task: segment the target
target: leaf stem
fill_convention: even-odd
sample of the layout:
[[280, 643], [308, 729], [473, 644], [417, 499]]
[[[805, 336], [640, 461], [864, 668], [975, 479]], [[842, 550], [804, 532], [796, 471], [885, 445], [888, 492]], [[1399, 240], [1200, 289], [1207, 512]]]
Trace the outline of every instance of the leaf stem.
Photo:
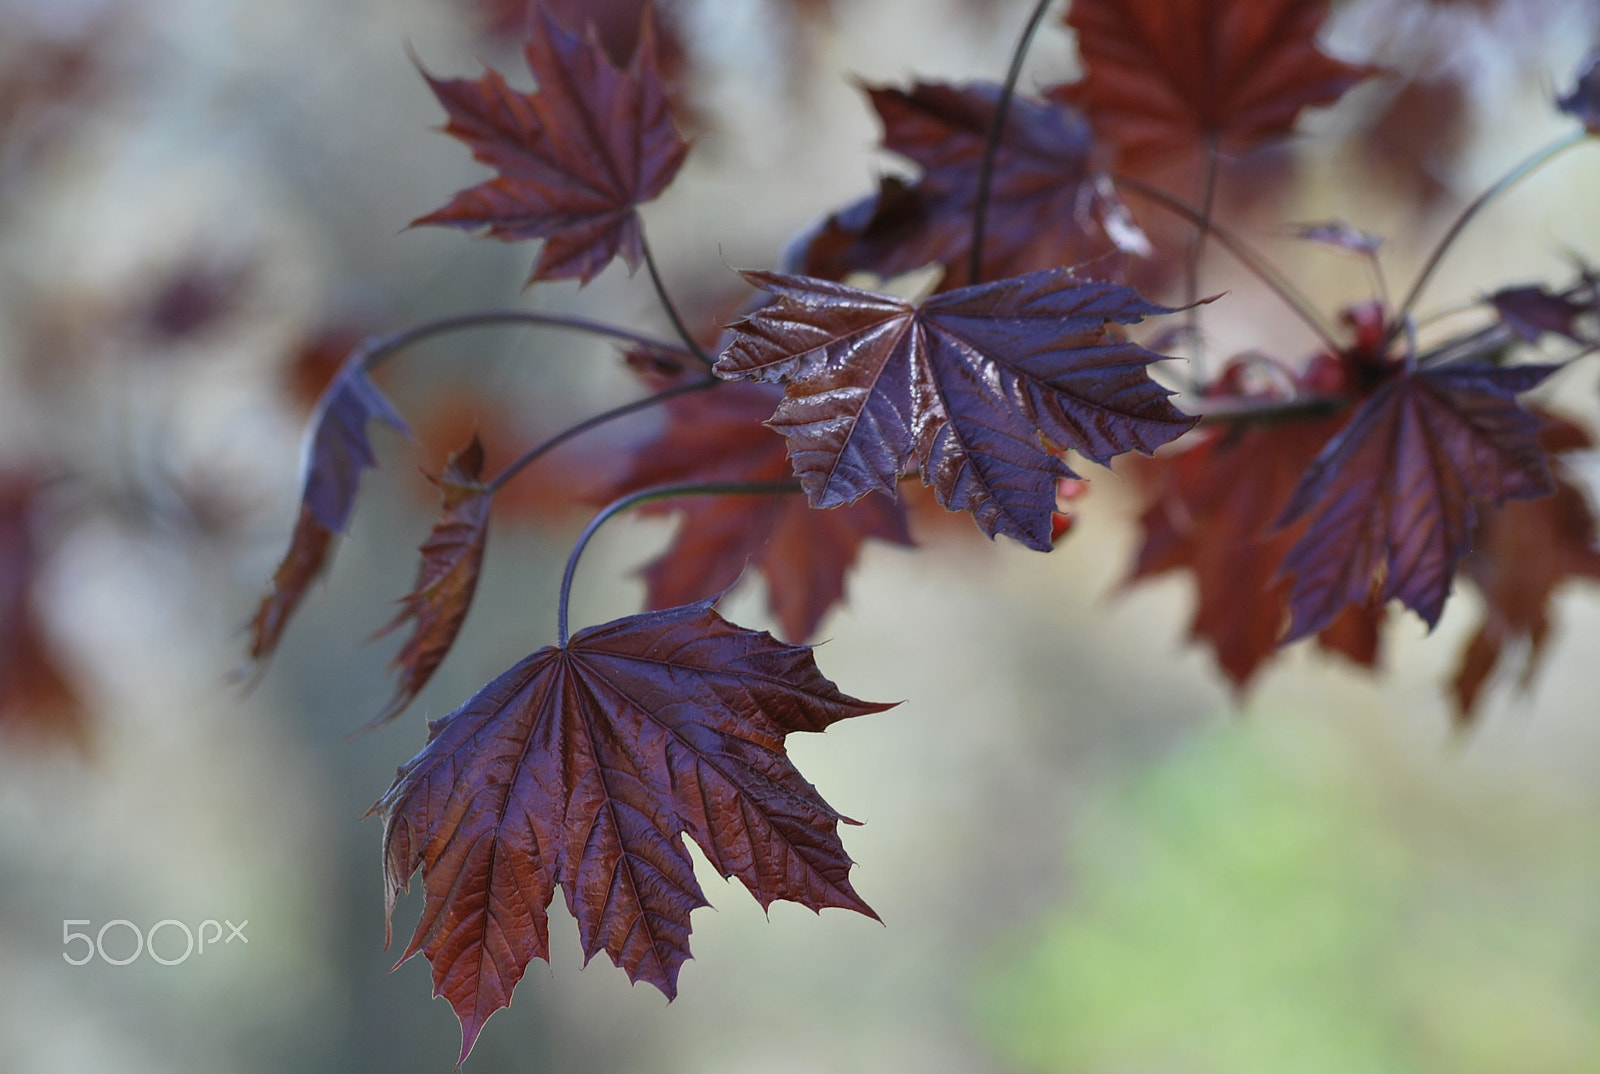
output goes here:
[[675, 331], [686, 348], [708, 369], [714, 366], [715, 362], [688, 330], [667, 290], [641, 223], [640, 228], [640, 243], [648, 273], [659, 301]]
[[1589, 137], [1586, 131], [1579, 130], [1546, 145], [1518, 163], [1476, 197], [1462, 212], [1433, 249], [1414, 283], [1393, 315], [1385, 339], [1386, 345], [1403, 331], [1406, 319], [1445, 255], [1465, 228], [1488, 203], [1554, 158]]
[[1200, 376], [1204, 378], [1204, 341], [1200, 330], [1199, 273], [1206, 240], [1212, 229], [1212, 220], [1216, 190], [1219, 157], [1216, 136], [1208, 134], [1205, 140], [1206, 166], [1201, 195], [1200, 220], [1190, 244], [1187, 261], [1185, 303], [1187, 310], [1186, 319], [1196, 360], [1195, 366], [1201, 369]]
[[603, 524], [618, 513], [642, 504], [668, 498], [707, 495], [763, 495], [797, 493], [803, 491], [797, 480], [773, 482], [697, 482], [662, 485], [630, 493], [608, 504], [588, 523], [577, 539], [568, 558], [561, 583], [558, 607], [558, 646], [565, 649], [569, 641], [569, 596], [578, 562], [590, 539]]
[[511, 324], [524, 324], [603, 336], [653, 348], [677, 351], [677, 346], [630, 330], [576, 316], [511, 309], [490, 309], [449, 316], [421, 323], [393, 333], [368, 337], [356, 348], [363, 355], [362, 368], [368, 371], [399, 351], [428, 338], [466, 329]]
[[1264, 257], [1227, 229], [1207, 220], [1206, 216], [1191, 206], [1161, 189], [1131, 176], [1113, 175], [1113, 182], [1145, 197], [1198, 227], [1205, 226], [1211, 235], [1286, 304], [1329, 349], [1336, 352], [1342, 349], [1337, 341], [1337, 333], [1322, 317], [1310, 300]]
[[1052, 0], [1038, 0], [1015, 47], [988, 132], [979, 171], [974, 209], [969, 268], [969, 286], [982, 283], [986, 219], [996, 160], [1011, 102], [1024, 60], [1037, 30]]
[[520, 471], [560, 445], [592, 429], [616, 419], [644, 410], [678, 396], [712, 388], [724, 382], [718, 377], [706, 376], [612, 408], [590, 417], [554, 435], [520, 455], [487, 484], [488, 493], [492, 495], [517, 475]]

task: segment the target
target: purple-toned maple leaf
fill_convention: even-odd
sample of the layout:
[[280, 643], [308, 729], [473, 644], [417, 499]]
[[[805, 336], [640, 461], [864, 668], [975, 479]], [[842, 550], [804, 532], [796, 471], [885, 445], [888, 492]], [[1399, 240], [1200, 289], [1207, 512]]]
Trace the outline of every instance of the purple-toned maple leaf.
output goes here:
[[410, 621], [415, 628], [391, 664], [402, 674], [393, 698], [368, 726], [377, 726], [397, 716], [421, 691], [448, 654], [466, 618], [478, 581], [486, 544], [491, 493], [481, 480], [484, 454], [481, 442], [475, 434], [466, 447], [451, 456], [442, 475], [432, 479], [443, 494], [443, 514], [420, 549], [422, 556], [413, 590], [401, 600], [402, 610], [378, 634], [385, 634]]
[[1309, 518], [1307, 530], [1285, 557], [1283, 570], [1295, 577], [1290, 597], [1292, 620], [1285, 644], [1324, 628], [1346, 607], [1398, 598], [1432, 627], [1440, 617], [1458, 563], [1470, 548], [1478, 507], [1546, 495], [1554, 489], [1545, 454], [1538, 441], [1539, 420], [1519, 405], [1514, 396], [1536, 386], [1560, 366], [1528, 365], [1507, 368], [1463, 362], [1396, 377], [1377, 390], [1311, 464], [1280, 517], [1280, 525]]
[[658, 70], [657, 46], [648, 7], [632, 63], [625, 72], [614, 67], [595, 34], [585, 38], [566, 30], [539, 2], [530, 13], [532, 32], [524, 54], [539, 87], [531, 95], [513, 90], [493, 68], [476, 81], [426, 78], [450, 117], [444, 130], [467, 144], [477, 160], [498, 170], [498, 176], [458, 193], [446, 206], [415, 221], [413, 225], [446, 225], [470, 230], [485, 229], [491, 237], [509, 241], [537, 238], [546, 240], [528, 281], [573, 277], [585, 283], [620, 255], [633, 271], [643, 262], [643, 246], [636, 206], [659, 195], [676, 173], [689, 148], [672, 124], [666, 91]]
[[[868, 271], [886, 279], [936, 261], [945, 267], [942, 289], [970, 284], [968, 272], [979, 173], [1000, 90], [998, 83], [951, 85], [918, 82], [908, 92], [889, 87], [865, 87], [884, 127], [883, 146], [921, 166], [923, 174], [913, 185], [888, 176], [877, 193], [831, 216], [808, 240], [796, 259], [805, 274], [840, 280], [853, 271]], [[1081, 114], [1069, 106], [1014, 96], [994, 162], [987, 217], [984, 274], [991, 279], [1054, 266], [1079, 264], [1119, 249], [1148, 254], [1148, 245], [1103, 175], [1094, 167], [1091, 132]]]
[[971, 512], [986, 534], [1004, 533], [1037, 550], [1049, 551], [1058, 479], [1076, 477], [1057, 453], [1070, 448], [1101, 464], [1130, 449], [1149, 453], [1191, 428], [1195, 421], [1170, 405], [1170, 392], [1149, 377], [1147, 366], [1163, 357], [1114, 336], [1108, 327], [1171, 311], [1142, 299], [1133, 289], [1052, 269], [931, 296], [920, 308], [896, 298], [822, 280], [764, 272], [744, 272], [745, 279], [778, 299], [730, 327], [734, 337], [715, 367], [723, 377], [782, 382], [787, 390], [768, 424], [785, 435], [795, 472], [814, 507], [839, 507], [875, 491], [893, 494], [899, 477], [917, 467], [943, 507]]
[[876, 917], [854, 890], [837, 826], [844, 820], [793, 767], [784, 750], [785, 736], [891, 707], [846, 697], [818, 671], [810, 651], [727, 623], [707, 602], [642, 614], [579, 631], [565, 647], [544, 647], [518, 663], [453, 712], [430, 724], [428, 742], [374, 807], [385, 818], [384, 858], [388, 907], [420, 867], [427, 901], [402, 961], [421, 951], [432, 963], [435, 994], [447, 996], [462, 1023], [464, 1059], [488, 1016], [505, 1005], [530, 960], [548, 957], [547, 907], [559, 883], [579, 930], [586, 960], [603, 949], [635, 981], [648, 981], [672, 998], [688, 948], [691, 911], [706, 904], [681, 836], [689, 833], [722, 876], [737, 876], [764, 907], [781, 898], [813, 908], [843, 907]]
[[366, 428], [371, 420], [379, 420], [403, 434], [410, 435], [404, 420], [366, 375], [364, 352], [353, 352], [324, 392], [312, 416], [306, 440], [301, 508], [289, 547], [250, 624], [250, 659], [259, 666], [274, 650], [289, 619], [325, 563], [335, 534], [345, 531], [356, 500], [361, 470], [377, 463]]
[[[644, 568], [648, 609], [666, 608], [722, 594], [736, 583], [749, 563], [766, 578], [769, 606], [784, 636], [792, 642], [808, 641], [829, 609], [844, 598], [845, 579], [863, 543], [870, 538], [902, 545], [911, 544], [904, 505], [879, 494], [835, 511], [812, 510], [801, 496], [782, 494], [673, 498], [645, 509], [677, 514], [681, 520], [670, 548]], [[728, 383], [709, 391], [681, 396], [664, 403], [665, 423], [657, 433], [631, 447], [628, 469], [596, 493], [596, 499], [607, 501], [652, 486], [691, 481], [781, 482], [790, 472], [782, 438], [763, 425], [783, 393], [766, 384]]]

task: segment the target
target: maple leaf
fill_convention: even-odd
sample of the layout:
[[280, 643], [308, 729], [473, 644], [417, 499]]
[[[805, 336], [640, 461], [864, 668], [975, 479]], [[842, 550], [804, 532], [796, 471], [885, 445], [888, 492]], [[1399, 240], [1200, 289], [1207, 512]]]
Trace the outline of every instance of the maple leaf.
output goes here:
[[777, 296], [777, 301], [729, 327], [735, 336], [715, 367], [721, 377], [784, 382], [785, 394], [768, 424], [785, 435], [794, 470], [814, 507], [840, 507], [874, 491], [892, 493], [914, 460], [943, 507], [971, 512], [986, 534], [1004, 533], [1039, 551], [1049, 550], [1058, 478], [1077, 477], [1053, 450], [1074, 449], [1099, 464], [1134, 448], [1148, 454], [1195, 424], [1167, 401], [1171, 393], [1148, 377], [1147, 365], [1163, 357], [1112, 336], [1107, 327], [1170, 311], [1144, 300], [1132, 289], [1051, 269], [931, 296], [919, 309], [899, 299], [817, 279], [766, 272], [743, 273], [750, 283]]
[[1145, 175], [1196, 159], [1211, 145], [1224, 155], [1238, 155], [1289, 134], [1303, 108], [1330, 105], [1374, 70], [1336, 60], [1318, 49], [1315, 38], [1327, 12], [1324, 0], [1073, 0], [1064, 20], [1074, 30], [1085, 71], [1082, 81], [1052, 90], [1051, 95], [1081, 106], [1100, 139], [1119, 148], [1121, 170]]
[[485, 549], [491, 494], [481, 480], [485, 452], [475, 433], [466, 448], [452, 455], [442, 475], [432, 479], [443, 493], [443, 514], [420, 549], [422, 558], [412, 592], [402, 599], [402, 609], [378, 634], [386, 634], [410, 620], [416, 626], [391, 665], [402, 673], [395, 694], [382, 711], [367, 726], [373, 727], [395, 718], [420, 692], [449, 653], [469, 610], [478, 581]]
[[[652, 505], [646, 511], [678, 514], [681, 520], [670, 547], [644, 569], [648, 609], [661, 609], [719, 595], [735, 584], [749, 563], [766, 577], [769, 605], [786, 638], [797, 643], [811, 638], [826, 612], [844, 597], [844, 579], [868, 537], [902, 545], [911, 545], [904, 506], [880, 494], [834, 511], [814, 510], [798, 495], [718, 496], [681, 498]], [[782, 391], [764, 384], [726, 383], [713, 390], [677, 397], [664, 404], [667, 420], [658, 432], [633, 447], [629, 469], [596, 495], [605, 502], [647, 487], [690, 481], [780, 481], [790, 475], [784, 440], [762, 424], [778, 403]]]
[[[1479, 625], [1464, 650], [1451, 686], [1459, 726], [1471, 723], [1483, 688], [1501, 660], [1506, 646], [1524, 638], [1528, 644], [1521, 681], [1525, 688], [1536, 671], [1550, 630], [1550, 607], [1555, 590], [1569, 578], [1600, 580], [1600, 551], [1597, 547], [1597, 523], [1588, 501], [1579, 487], [1556, 469], [1553, 496], [1509, 504], [1479, 521], [1472, 549], [1461, 561], [1461, 573], [1483, 595], [1484, 607]], [[1589, 433], [1570, 422], [1550, 418], [1539, 440], [1549, 452], [1583, 450], [1594, 446]]]
[[1561, 111], [1577, 118], [1591, 135], [1600, 135], [1600, 50], [1595, 50], [1585, 58], [1571, 93], [1558, 99], [1556, 103]]
[[1541, 335], [1547, 332], [1561, 335], [1581, 345], [1591, 345], [1593, 341], [1587, 338], [1577, 329], [1576, 320], [1595, 309], [1593, 295], [1587, 304], [1565, 294], [1554, 294], [1538, 284], [1503, 288], [1489, 296], [1489, 300], [1505, 325], [1526, 343], [1536, 343]]
[[311, 418], [307, 440], [300, 511], [289, 547], [251, 621], [249, 656], [258, 667], [275, 649], [289, 620], [328, 558], [334, 534], [344, 532], [354, 507], [361, 470], [377, 464], [367, 432], [368, 422], [378, 419], [404, 435], [409, 435], [407, 424], [366, 375], [364, 352], [353, 352], [323, 394]]
[[525, 658], [453, 712], [430, 724], [428, 744], [405, 766], [374, 809], [382, 813], [388, 908], [420, 866], [427, 902], [402, 962], [420, 951], [432, 962], [436, 995], [446, 995], [462, 1023], [464, 1059], [488, 1016], [505, 1005], [530, 960], [548, 957], [547, 907], [559, 883], [580, 933], [586, 960], [603, 949], [635, 981], [649, 981], [671, 998], [688, 948], [691, 910], [707, 905], [680, 835], [689, 833], [721, 876], [737, 876], [764, 907], [778, 899], [875, 915], [852, 888], [837, 825], [844, 820], [795, 769], [784, 751], [785, 736], [891, 707], [848, 698], [818, 671], [810, 651], [731, 624], [704, 603], [637, 615], [579, 631], [564, 648], [546, 647]]
[[[1279, 573], [1283, 558], [1296, 539], [1300, 528], [1280, 529], [1274, 525], [1306, 467], [1343, 424], [1343, 416], [1331, 415], [1212, 431], [1180, 454], [1138, 461], [1134, 473], [1152, 496], [1139, 520], [1144, 536], [1128, 583], [1180, 569], [1193, 573], [1197, 594], [1189, 636], [1210, 646], [1217, 664], [1237, 690], [1242, 691], [1277, 650], [1288, 616], [1290, 582]], [[1318, 634], [1319, 645], [1368, 668], [1377, 660], [1382, 607], [1351, 608]]]
[[[887, 87], [864, 87], [884, 125], [883, 147], [918, 164], [924, 174], [913, 186], [888, 176], [878, 193], [833, 215], [809, 239], [797, 262], [807, 275], [840, 280], [853, 271], [867, 271], [886, 279], [936, 261], [945, 267], [942, 290], [969, 284], [971, 237], [980, 168], [1001, 87], [993, 82], [954, 86], [919, 82], [909, 92]], [[1014, 96], [995, 160], [986, 223], [983, 272], [990, 280], [1048, 267], [1079, 264], [1119, 249], [1148, 254], [1148, 246], [1103, 174], [1092, 166], [1092, 135], [1080, 112], [1067, 106]]]
[[1398, 598], [1432, 627], [1440, 616], [1458, 562], [1469, 548], [1478, 505], [1544, 496], [1554, 489], [1538, 438], [1539, 421], [1515, 402], [1514, 396], [1539, 384], [1560, 366], [1528, 365], [1507, 368], [1463, 362], [1396, 377], [1377, 389], [1309, 467], [1279, 519], [1285, 525], [1306, 517], [1310, 526], [1284, 559], [1283, 571], [1295, 576], [1291, 596], [1292, 621], [1285, 643], [1324, 628], [1346, 607]]
[[518, 93], [492, 68], [479, 80], [437, 79], [423, 73], [450, 118], [444, 130], [467, 144], [478, 161], [495, 168], [500, 175], [456, 194], [448, 205], [413, 222], [478, 230], [505, 241], [545, 239], [528, 281], [573, 277], [585, 283], [620, 255], [633, 271], [643, 262], [643, 240], [635, 207], [660, 195], [680, 166], [689, 147], [673, 127], [664, 86], [657, 69], [657, 47], [647, 7], [632, 65], [624, 72], [613, 65], [595, 35], [585, 39], [564, 29], [541, 3], [531, 7], [532, 34], [525, 48], [526, 60], [539, 85], [535, 94]]

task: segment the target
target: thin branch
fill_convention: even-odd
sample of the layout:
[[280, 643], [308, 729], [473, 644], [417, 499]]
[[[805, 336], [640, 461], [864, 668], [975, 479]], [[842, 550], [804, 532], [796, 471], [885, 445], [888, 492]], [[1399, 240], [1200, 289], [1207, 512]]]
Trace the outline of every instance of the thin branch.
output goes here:
[[715, 361], [700, 345], [687, 328], [667, 290], [662, 276], [657, 265], [641, 223], [640, 228], [640, 241], [646, 266], [658, 299], [674, 329], [686, 348], [708, 369], [714, 366]]
[[969, 268], [969, 285], [982, 283], [986, 219], [995, 165], [1011, 102], [1024, 60], [1037, 30], [1052, 0], [1038, 0], [1014, 50], [1006, 77], [990, 125], [980, 166], [974, 211]]
[[708, 389], [724, 383], [719, 377], [707, 376], [626, 403], [592, 416], [552, 436], [524, 453], [504, 468], [486, 487], [490, 495], [494, 494], [526, 467], [565, 442], [608, 422], [644, 410], [678, 396]]
[[568, 612], [570, 591], [579, 560], [587, 544], [598, 529], [613, 516], [638, 505], [668, 498], [707, 495], [765, 495], [798, 493], [802, 491], [798, 480], [775, 482], [721, 482], [672, 484], [645, 489], [624, 496], [607, 505], [589, 522], [577, 539], [567, 561], [560, 588], [558, 611], [558, 645], [565, 649], [569, 640]]
[[1113, 175], [1113, 182], [1145, 197], [1198, 227], [1206, 226], [1215, 239], [1259, 279], [1295, 313], [1331, 351], [1337, 352], [1341, 349], [1336, 332], [1322, 317], [1310, 300], [1301, 292], [1274, 266], [1242, 240], [1214, 222], [1205, 224], [1206, 217], [1193, 207], [1159, 188], [1131, 176]]
[[1185, 305], [1188, 311], [1186, 317], [1198, 368], [1204, 365], [1204, 342], [1200, 328], [1199, 271], [1206, 239], [1211, 231], [1215, 197], [1219, 155], [1215, 135], [1208, 135], [1205, 140], [1206, 167], [1202, 188], [1200, 211], [1200, 222], [1190, 244], [1186, 267]]
[[603, 336], [652, 348], [679, 351], [678, 346], [626, 329], [580, 317], [523, 310], [497, 309], [470, 312], [429, 321], [390, 334], [373, 336], [362, 341], [357, 350], [363, 354], [362, 365], [364, 370], [370, 370], [397, 352], [428, 338], [467, 329], [510, 324], [532, 325]]
[[1403, 331], [1405, 321], [1445, 255], [1465, 228], [1484, 207], [1505, 191], [1568, 149], [1588, 139], [1587, 131], [1579, 130], [1554, 141], [1524, 159], [1481, 193], [1463, 211], [1433, 249], [1418, 276], [1391, 320], [1385, 342], [1390, 342]]

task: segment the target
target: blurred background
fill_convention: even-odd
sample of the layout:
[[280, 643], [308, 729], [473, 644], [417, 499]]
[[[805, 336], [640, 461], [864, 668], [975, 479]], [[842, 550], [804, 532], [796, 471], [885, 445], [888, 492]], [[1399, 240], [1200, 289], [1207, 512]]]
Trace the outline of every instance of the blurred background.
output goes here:
[[[521, 287], [534, 251], [405, 225], [484, 173], [435, 128], [443, 117], [416, 69], [472, 78], [489, 61], [524, 88], [517, 4], [470, 0], [0, 0], [0, 642], [0, 1072], [446, 1071], [460, 1037], [420, 958], [388, 972], [376, 819], [361, 819], [438, 715], [552, 635], [558, 572], [584, 511], [564, 508], [561, 460], [508, 490], [472, 618], [437, 679], [394, 727], [350, 737], [386, 700], [392, 640], [364, 643], [409, 586], [435, 498], [424, 480], [476, 422], [498, 464], [538, 437], [638, 392], [612, 347], [523, 329], [452, 335], [390, 363], [382, 383], [419, 431], [415, 445], [383, 432], [354, 525], [254, 691], [232, 685], [248, 619], [294, 520], [299, 435], [314, 396], [354, 338], [451, 312], [517, 303], [666, 332], [647, 282], [615, 267], [589, 286]], [[1558, 595], [1556, 632], [1527, 688], [1502, 675], [1470, 734], [1455, 735], [1443, 689], [1478, 601], [1460, 591], [1434, 634], [1396, 612], [1376, 679], [1309, 651], [1291, 650], [1240, 699], [1185, 636], [1194, 593], [1185, 576], [1121, 589], [1134, 550], [1136, 497], [1118, 476], [1096, 469], [1071, 533], [1049, 557], [917, 515], [919, 551], [870, 544], [817, 654], [823, 671], [854, 696], [906, 704], [789, 744], [799, 766], [837, 808], [866, 823], [844, 833], [857, 887], [885, 921], [756, 903], [710, 872], [677, 1002], [629, 982], [603, 958], [587, 969], [560, 901], [552, 910], [552, 968], [535, 964], [468, 1060], [473, 1071], [744, 1072], [1576, 1072], [1600, 1069], [1600, 734], [1593, 638], [1600, 635], [1600, 589], [1572, 585]], [[1000, 78], [1030, 4], [1000, 0], [680, 0], [664, 13], [678, 50], [680, 118], [697, 143], [674, 187], [643, 211], [668, 279], [689, 308], [716, 308], [736, 266], [771, 267], [791, 234], [868, 191], [885, 168], [875, 120], [851, 81]], [[1340, 217], [1388, 237], [1389, 278], [1405, 282], [1456, 209], [1513, 161], [1566, 128], [1549, 104], [1600, 27], [1586, 0], [1354, 0], [1335, 6], [1326, 47], [1401, 72], [1307, 118], [1293, 183], [1273, 218], [1243, 223], [1330, 312], [1368, 295], [1360, 263], [1283, 244], [1280, 222]], [[1600, 259], [1599, 153], [1591, 145], [1531, 181], [1480, 220], [1431, 290], [1426, 312], [1504, 284], [1569, 279], [1568, 250]], [[66, 964], [62, 921], [153, 923], [248, 922], [244, 936], [180, 963]], [[643, 590], [634, 572], [667, 541], [670, 520], [618, 521], [584, 561], [573, 618], [588, 623], [636, 611]], [[1211, 261], [1203, 290], [1234, 290], [1204, 315], [1217, 348], [1306, 356], [1314, 342], [1223, 261]], [[1072, 76], [1071, 36], [1053, 19], [1039, 35], [1022, 88]], [[1562, 376], [1551, 405], [1594, 419], [1593, 364]], [[735, 622], [770, 626], [757, 580], [725, 603]], [[415, 894], [396, 907], [402, 937], [421, 906]], [[134, 943], [120, 926], [103, 943], [119, 959]]]

